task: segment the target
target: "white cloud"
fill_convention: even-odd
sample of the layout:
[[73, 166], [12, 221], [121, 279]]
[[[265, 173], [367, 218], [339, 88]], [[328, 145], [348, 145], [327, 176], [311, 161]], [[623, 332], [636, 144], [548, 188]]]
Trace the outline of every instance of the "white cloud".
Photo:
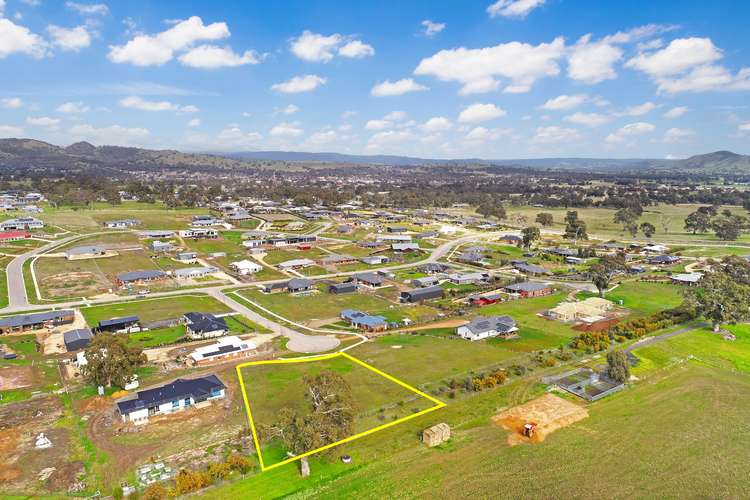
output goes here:
[[361, 58], [374, 55], [375, 51], [373, 47], [358, 40], [354, 40], [347, 43], [338, 50], [338, 54], [343, 57], [352, 58]]
[[8, 125], [4, 125], [0, 124], [0, 137], [8, 138], [9, 137], [19, 137], [23, 135], [23, 128]]
[[192, 128], [197, 127], [201, 125], [201, 120], [197, 118], [194, 118], [187, 122], [187, 126]]
[[664, 117], [672, 119], [681, 117], [690, 109], [686, 106], [678, 106], [673, 108], [672, 108], [663, 114]]
[[293, 104], [290, 104], [282, 108], [274, 110], [276, 114], [283, 114], [290, 115], [295, 113], [299, 111], [299, 107]]
[[586, 102], [588, 98], [585, 94], [569, 95], [564, 94], [548, 100], [540, 107], [540, 109], [551, 110], [569, 110], [579, 106]]
[[696, 133], [691, 129], [685, 128], [670, 128], [665, 132], [664, 136], [663, 141], [667, 143], [672, 143], [679, 142], [692, 136]]
[[0, 59], [16, 53], [29, 55], [36, 58], [41, 58], [47, 53], [47, 44], [40, 36], [33, 33], [27, 28], [16, 24], [5, 18], [0, 18]]
[[8, 109], [17, 109], [23, 107], [24, 103], [22, 99], [17, 97], [11, 98], [4, 98], [0, 99], [0, 107]]
[[180, 56], [179, 60], [183, 65], [194, 68], [209, 69], [214, 69], [226, 67], [236, 67], [249, 64], [255, 65], [260, 62], [258, 58], [254, 52], [249, 50], [240, 55], [236, 53], [229, 47], [221, 47], [213, 45], [201, 45], [188, 51]]
[[82, 102], [65, 102], [56, 108], [56, 111], [62, 113], [71, 113], [69, 114], [78, 113], [86, 113], [91, 109]]
[[218, 134], [215, 139], [209, 140], [206, 147], [218, 147], [222, 149], [244, 149], [256, 146], [263, 138], [262, 134], [255, 132], [243, 132], [240, 127], [234, 125], [229, 125]]
[[331, 144], [336, 142], [339, 138], [338, 134], [332, 130], [322, 131], [314, 133], [305, 140], [305, 144], [313, 148]]
[[154, 112], [159, 111], [177, 111], [187, 113], [199, 112], [198, 108], [192, 105], [182, 106], [166, 101], [149, 101], [137, 96], [130, 96], [120, 100], [119, 105], [124, 108], [135, 109], [142, 111]]
[[674, 93], [685, 92], [730, 91], [750, 90], [750, 68], [742, 68], [734, 75], [728, 68], [715, 63], [724, 57], [721, 49], [715, 46], [710, 38], [690, 37], [692, 38], [675, 39], [662, 49], [643, 52], [627, 61], [626, 66], [646, 73], [657, 85], [658, 92]]
[[343, 41], [341, 35], [335, 34], [328, 36], [314, 33], [306, 30], [297, 38], [291, 41], [290, 49], [294, 55], [303, 60], [313, 62], [329, 62], [334, 56], [333, 50]]
[[424, 20], [420, 23], [424, 28], [423, 32], [426, 37], [432, 37], [443, 31], [447, 25], [444, 23], [440, 23], [434, 22], [430, 20]]
[[452, 123], [445, 117], [439, 116], [437, 117], [433, 117], [428, 120], [421, 126], [424, 131], [429, 132], [438, 132], [450, 130], [452, 127]]
[[5, 0], [0, 0], [0, 15], [1, 17], [4, 13], [5, 4]]
[[750, 132], [750, 122], [742, 124], [741, 123], [738, 127], [738, 130], [741, 132]]
[[470, 142], [479, 142], [494, 141], [509, 133], [509, 129], [501, 129], [497, 128], [489, 129], [485, 127], [479, 126], [469, 131], [466, 135], [464, 139]]
[[423, 85], [416, 83], [411, 77], [393, 82], [387, 80], [374, 86], [371, 90], [371, 94], [378, 97], [385, 96], [396, 96], [405, 94], [410, 92], [423, 91], [429, 90], [429, 88]]
[[109, 10], [106, 4], [86, 4], [69, 1], [65, 3], [67, 7], [76, 11], [80, 14], [85, 16], [102, 15], [106, 15], [109, 11]]
[[651, 102], [647, 102], [642, 104], [626, 108], [627, 109], [617, 114], [620, 116], [642, 116], [647, 114], [653, 110], [658, 106]]
[[47, 128], [52, 129], [56, 129], [59, 124], [60, 124], [60, 120], [58, 119], [47, 117], [29, 117], [25, 120], [29, 125]]
[[50, 25], [46, 28], [52, 39], [52, 44], [64, 51], [70, 51], [77, 52], [83, 48], [89, 47], [91, 43], [91, 35], [85, 26], [79, 26], [72, 28], [65, 28], [54, 25]]
[[[168, 29], [154, 35], [139, 34], [124, 45], [110, 47], [108, 58], [114, 63], [127, 63], [139, 66], [163, 65], [173, 59], [175, 53], [191, 49], [196, 42], [221, 40], [230, 37], [230, 32], [226, 23], [220, 22], [204, 25], [202, 19], [197, 16], [193, 16], [188, 19], [176, 22]], [[183, 64], [193, 65], [193, 67], [207, 68], [220, 67], [211, 64], [206, 58], [211, 54], [222, 57], [222, 62], [230, 65], [245, 64], [251, 63], [255, 58], [251, 52], [247, 52], [242, 56], [231, 53], [231, 49], [223, 49], [209, 45], [205, 45], [192, 50], [183, 56], [187, 56]]]
[[71, 137], [77, 141], [86, 141], [91, 142], [96, 145], [107, 145], [136, 146], [141, 145], [143, 140], [149, 136], [149, 129], [137, 127], [132, 128], [124, 127], [117, 125], [97, 128], [89, 124], [79, 124], [73, 126], [69, 131]]
[[568, 76], [577, 81], [589, 84], [594, 84], [616, 78], [616, 73], [613, 65], [622, 58], [623, 50], [603, 40], [592, 42], [591, 35], [585, 35], [571, 48], [568, 57]]
[[466, 107], [459, 115], [457, 120], [461, 123], [480, 123], [495, 119], [506, 115], [507, 113], [502, 109], [493, 104], [488, 104], [476, 103]]
[[640, 135], [653, 132], [655, 130], [655, 126], [646, 122], [634, 122], [636, 123], [631, 123], [624, 126], [615, 132], [608, 135], [605, 140], [609, 143], [617, 143], [624, 142], [629, 137]]
[[366, 151], [381, 151], [393, 153], [393, 148], [409, 141], [413, 141], [416, 139], [411, 132], [403, 130], [397, 131], [389, 131], [379, 132], [370, 137], [365, 147]]
[[567, 122], [594, 127], [602, 125], [612, 120], [610, 116], [598, 113], [588, 113], [576, 112], [564, 118]]
[[296, 137], [301, 135], [305, 132], [300, 128], [297, 122], [291, 123], [283, 122], [273, 127], [270, 131], [270, 136]]
[[384, 116], [385, 121], [386, 120], [393, 121], [402, 121], [406, 119], [407, 117], [407, 113], [403, 111], [400, 110], [396, 110], [391, 112]]
[[508, 17], [525, 18], [531, 11], [545, 3], [545, 0], [498, 0], [487, 8], [487, 11], [491, 18], [499, 16]]
[[414, 72], [417, 75], [431, 75], [443, 81], [454, 81], [462, 84], [461, 94], [481, 93], [496, 90], [499, 86], [498, 77], [508, 78], [512, 83], [505, 88], [505, 92], [514, 93], [527, 92], [539, 78], [556, 76], [561, 72], [557, 62], [565, 55], [565, 43], [561, 36], [549, 43], [542, 43], [536, 46], [516, 41], [478, 49], [459, 48], [442, 50], [431, 56], [421, 60]]
[[555, 143], [575, 141], [581, 139], [581, 135], [577, 129], [557, 126], [549, 126], [545, 127], [538, 127], [535, 132], [535, 135], [531, 138], [532, 143]]
[[296, 76], [285, 82], [272, 85], [272, 90], [278, 91], [284, 93], [298, 93], [311, 91], [327, 82], [326, 78], [311, 74]]
[[391, 127], [393, 123], [387, 120], [375, 119], [377, 120], [368, 120], [365, 125], [365, 129], [370, 130], [383, 130]]

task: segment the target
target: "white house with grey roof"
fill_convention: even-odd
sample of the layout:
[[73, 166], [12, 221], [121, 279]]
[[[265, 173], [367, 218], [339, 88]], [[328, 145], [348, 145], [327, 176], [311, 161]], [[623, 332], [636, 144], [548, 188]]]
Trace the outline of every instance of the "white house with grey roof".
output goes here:
[[456, 334], [460, 337], [473, 341], [494, 337], [510, 338], [517, 336], [518, 328], [515, 320], [508, 316], [499, 316], [491, 317], [477, 316], [470, 322], [465, 325], [457, 327]]

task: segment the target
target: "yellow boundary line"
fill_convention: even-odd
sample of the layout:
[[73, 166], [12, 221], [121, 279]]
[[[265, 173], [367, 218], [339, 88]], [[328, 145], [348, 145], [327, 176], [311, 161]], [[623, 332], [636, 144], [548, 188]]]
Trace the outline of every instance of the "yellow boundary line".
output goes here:
[[[262, 471], [270, 470], [331, 448], [366, 436], [407, 421], [444, 407], [445, 403], [386, 373], [344, 352], [332, 353], [314, 357], [270, 360], [250, 362], [237, 365], [236, 369], [251, 430], [260, 465]], [[240, 368], [251, 366], [274, 364], [303, 363], [328, 360], [338, 357], [343, 357], [381, 376], [434, 403], [432, 407], [396, 420], [353, 435], [343, 439], [270, 465], [266, 465], [263, 458], [256, 428], [252, 415], [243, 377]]]

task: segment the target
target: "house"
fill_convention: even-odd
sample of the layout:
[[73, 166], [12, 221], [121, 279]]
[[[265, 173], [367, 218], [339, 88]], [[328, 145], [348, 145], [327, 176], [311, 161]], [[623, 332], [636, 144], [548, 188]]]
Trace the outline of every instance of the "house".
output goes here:
[[568, 257], [565, 257], [565, 262], [569, 264], [576, 265], [581, 264], [585, 262], [584, 258], [570, 256], [566, 256]]
[[476, 272], [470, 273], [453, 273], [448, 275], [448, 278], [452, 284], [457, 285], [477, 284], [486, 283], [490, 281], [490, 275], [486, 273]]
[[195, 267], [176, 269], [174, 270], [174, 274], [175, 278], [180, 279], [193, 279], [205, 277], [218, 272], [217, 267]]
[[193, 366], [202, 366], [217, 362], [246, 358], [252, 355], [257, 347], [252, 341], [247, 340], [243, 340], [236, 336], [228, 336], [220, 339], [215, 343], [210, 345], [197, 348], [188, 356], [188, 362]]
[[370, 265], [379, 265], [384, 264], [389, 262], [389, 258], [386, 256], [368, 256], [361, 259], [361, 262]]
[[668, 255], [656, 255], [658, 256], [649, 257], [647, 261], [649, 264], [656, 265], [670, 265], [678, 263], [680, 261], [680, 257], [676, 256]]
[[582, 301], [574, 302], [563, 302], [554, 308], [547, 311], [547, 316], [560, 321], [583, 321], [588, 323], [592, 323], [604, 319], [606, 314], [613, 306], [612, 301], [597, 297], [591, 297]]
[[34, 229], [42, 229], [44, 226], [44, 222], [39, 219], [32, 217], [18, 217], [20, 218], [10, 219], [0, 223], [0, 230], [5, 231], [22, 231]]
[[406, 303], [415, 303], [444, 297], [444, 291], [442, 287], [438, 286], [432, 286], [425, 288], [421, 288], [403, 292], [400, 295], [400, 301]]
[[271, 293], [277, 293], [288, 290], [287, 289], [288, 282], [276, 282], [272, 283], [265, 284], [260, 286], [260, 290], [264, 293], [270, 294]]
[[659, 253], [659, 254], [667, 252], [669, 249], [668, 247], [660, 244], [650, 244], [645, 246], [641, 249], [645, 252], [650, 253]]
[[405, 252], [420, 251], [421, 249], [418, 243], [393, 243], [390, 248], [395, 252], [403, 253]]
[[142, 224], [139, 220], [135, 219], [124, 219], [122, 220], [112, 220], [104, 222], [104, 227], [111, 229], [125, 229]]
[[207, 376], [193, 379], [178, 379], [168, 384], [147, 390], [137, 392], [136, 396], [117, 401], [117, 410], [121, 417], [123, 422], [130, 422], [137, 425], [147, 424], [149, 417], [170, 414], [196, 405], [208, 401], [224, 398], [226, 394], [226, 387], [217, 376], [212, 374]]
[[198, 262], [198, 256], [196, 252], [181, 252], [176, 255], [175, 259], [183, 263], [188, 263], [190, 264]]
[[76, 329], [67, 331], [63, 333], [64, 342], [67, 352], [71, 352], [85, 349], [90, 343], [93, 338], [92, 331], [88, 328], [81, 329]]
[[5, 242], [17, 241], [19, 240], [26, 239], [31, 237], [31, 233], [27, 231], [4, 231], [0, 233], [0, 243]]
[[256, 273], [261, 271], [263, 268], [260, 264], [247, 260], [238, 261], [230, 263], [230, 268], [241, 275], [247, 275]]
[[696, 285], [702, 278], [705, 274], [698, 272], [694, 272], [690, 273], [679, 273], [671, 275], [672, 281], [677, 284], [692, 286]]
[[308, 279], [300, 278], [293, 278], [287, 282], [287, 290], [291, 293], [296, 293], [310, 291], [313, 287], [313, 281]]
[[70, 310], [61, 310], [57, 311], [53, 311], [20, 315], [6, 317], [0, 319], [0, 334], [40, 329], [45, 328], [53, 328], [58, 326], [72, 323], [74, 320], [74, 311]]
[[357, 259], [349, 255], [339, 255], [331, 254], [333, 255], [328, 255], [320, 259], [319, 262], [321, 265], [328, 266], [342, 265], [356, 263]]
[[340, 294], [355, 293], [358, 289], [358, 285], [353, 282], [347, 282], [345, 283], [337, 283], [329, 285], [328, 291], [329, 293], [338, 295]]
[[517, 336], [518, 328], [515, 320], [508, 316], [500, 316], [490, 317], [476, 316], [471, 322], [456, 328], [456, 334], [460, 337], [473, 341], [494, 337], [509, 338]]
[[159, 240], [154, 240], [150, 246], [152, 251], [158, 253], [164, 253], [172, 251], [175, 247], [169, 242], [163, 242]]
[[426, 232], [419, 233], [415, 235], [416, 240], [417, 239], [426, 239], [437, 238], [439, 235], [439, 233], [435, 231], [424, 231]]
[[391, 234], [389, 235], [377, 235], [376, 238], [377, 242], [382, 243], [387, 243], [410, 242], [413, 238], [409, 235]]
[[336, 229], [337, 233], [340, 234], [349, 234], [353, 232], [354, 230], [353, 226], [352, 226], [348, 224], [342, 224], [344, 225], [339, 225]]
[[165, 272], [158, 270], [139, 270], [117, 274], [117, 281], [120, 286], [124, 286], [152, 282], [165, 279], [169, 276]]
[[470, 264], [479, 265], [484, 265], [484, 255], [480, 253], [467, 252], [463, 252], [454, 258], [457, 261]]
[[128, 331], [132, 329], [139, 329], [140, 325], [140, 321], [138, 316], [128, 316], [126, 317], [114, 318], [100, 321], [95, 329], [96, 333]]
[[[66, 259], [69, 260], [77, 260], [108, 256], [108, 252], [107, 249], [101, 246], [77, 246], [69, 249], [65, 251]], [[109, 256], [117, 255], [113, 250], [112, 252], [109, 252]]]
[[277, 265], [280, 270], [294, 270], [303, 268], [316, 264], [310, 259], [302, 258], [304, 259], [294, 259], [282, 262]]
[[516, 235], [512, 234], [505, 234], [499, 238], [499, 240], [512, 245], [516, 245], [521, 244], [523, 240], [521, 236]]
[[404, 233], [408, 231], [407, 227], [401, 226], [388, 226], [386, 229], [388, 233]]
[[225, 320], [208, 313], [194, 312], [190, 312], [183, 315], [186, 326], [187, 336], [192, 339], [199, 339], [219, 337], [224, 335], [229, 331]]
[[438, 263], [430, 263], [420, 266], [419, 271], [426, 274], [434, 274], [446, 272], [448, 270], [448, 266]]
[[550, 248], [545, 250], [545, 252], [554, 255], [561, 257], [574, 257], [578, 255], [578, 251], [573, 249], [567, 248]]
[[195, 228], [203, 228], [218, 225], [224, 224], [224, 221], [211, 216], [194, 216], [192, 221], [191, 226]]
[[479, 295], [475, 295], [468, 297], [468, 303], [473, 306], [480, 307], [497, 303], [502, 302], [502, 295], [498, 293], [490, 293], [492, 294]]
[[385, 282], [385, 278], [374, 272], [369, 272], [358, 274], [353, 276], [350, 280], [356, 283], [373, 288], [377, 288], [383, 286]]
[[192, 229], [184, 230], [180, 230], [178, 234], [181, 238], [198, 239], [214, 239], [218, 238], [218, 232], [216, 229], [208, 228], [194, 228]]
[[518, 262], [513, 265], [515, 269], [526, 274], [535, 275], [539, 275], [548, 274], [547, 269], [541, 266], [524, 262]]
[[354, 327], [370, 332], [387, 330], [388, 324], [386, 320], [383, 316], [374, 316], [355, 310], [347, 309], [340, 312], [340, 317]]
[[152, 238], [170, 238], [176, 235], [175, 231], [167, 230], [150, 230], [146, 231], [140, 231], [137, 233], [138, 237], [143, 239]]
[[525, 282], [505, 286], [504, 290], [509, 293], [518, 295], [524, 298], [536, 297], [548, 295], [552, 293], [552, 288], [548, 285], [541, 283]]
[[418, 278], [411, 280], [411, 284], [416, 288], [424, 288], [440, 284], [438, 278], [434, 276], [428, 276], [426, 277]]

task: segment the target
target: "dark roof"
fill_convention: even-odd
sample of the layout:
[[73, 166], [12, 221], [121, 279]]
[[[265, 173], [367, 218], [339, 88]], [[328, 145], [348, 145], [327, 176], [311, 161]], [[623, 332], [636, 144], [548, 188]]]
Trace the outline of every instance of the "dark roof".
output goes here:
[[297, 278], [293, 278], [288, 282], [287, 287], [291, 290], [295, 290], [299, 289], [308, 288], [312, 286], [313, 282], [309, 279]]
[[0, 319], [0, 328], [9, 328], [29, 326], [38, 324], [68, 316], [73, 316], [74, 312], [71, 310], [62, 310], [58, 311], [53, 311], [13, 316]]
[[211, 332], [221, 330], [227, 330], [227, 325], [225, 320], [208, 313], [194, 312], [189, 312], [184, 315], [187, 321], [191, 331], [198, 333]]
[[114, 326], [127, 325], [138, 322], [140, 317], [134, 315], [125, 317], [102, 320], [99, 323], [99, 328], [105, 328]]
[[87, 347], [93, 337], [91, 330], [87, 328], [83, 329], [77, 329], [64, 332], [64, 341], [67, 351], [73, 351]]
[[144, 280], [161, 278], [168, 276], [163, 271], [157, 270], [140, 270], [136, 271], [133, 271], [122, 273], [118, 275], [118, 279], [123, 282], [137, 281]]
[[448, 269], [448, 266], [438, 263], [427, 263], [419, 268], [420, 271], [429, 273], [432, 272], [442, 272]]
[[472, 333], [479, 334], [492, 330], [495, 330], [499, 332], [507, 332], [513, 330], [517, 325], [515, 320], [508, 316], [485, 317], [481, 316], [477, 316], [469, 323], [465, 325]]
[[371, 273], [364, 273], [355, 275], [354, 278], [356, 280], [375, 285], [380, 285], [385, 281], [383, 277], [375, 273], [369, 272]]
[[166, 403], [171, 401], [183, 399], [191, 397], [195, 400], [206, 400], [210, 395], [212, 390], [216, 390], [225, 389], [226, 387], [216, 375], [210, 375], [205, 377], [193, 379], [178, 379], [170, 383], [163, 386], [138, 392], [136, 398], [131, 400], [121, 401], [117, 403], [118, 409], [121, 414], [128, 414], [137, 410]]
[[520, 264], [515, 264], [515, 268], [520, 271], [527, 273], [536, 274], [546, 274], [547, 270], [543, 267], [534, 264], [524, 263], [518, 263]]
[[412, 302], [417, 301], [430, 299], [444, 296], [444, 292], [443, 288], [438, 285], [429, 287], [416, 289], [404, 292], [401, 293], [401, 297], [407, 299]]
[[355, 292], [358, 288], [357, 284], [353, 282], [348, 282], [346, 283], [336, 283], [329, 286], [329, 291], [338, 292], [336, 293], [347, 292]]
[[519, 283], [508, 285], [504, 289], [509, 290], [516, 292], [534, 292], [550, 288], [548, 285], [541, 283], [523, 282]]

